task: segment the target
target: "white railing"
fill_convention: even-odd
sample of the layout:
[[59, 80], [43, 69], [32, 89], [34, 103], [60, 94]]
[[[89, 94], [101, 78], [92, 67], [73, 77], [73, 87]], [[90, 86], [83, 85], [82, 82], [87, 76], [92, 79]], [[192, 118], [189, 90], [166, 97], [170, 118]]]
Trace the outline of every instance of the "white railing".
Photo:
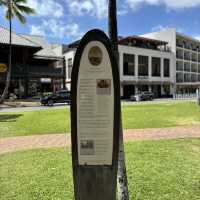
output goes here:
[[177, 100], [178, 98], [178, 100], [191, 99], [196, 99], [197, 97], [197, 93], [186, 93], [184, 94], [175, 94], [174, 93], [173, 98]]

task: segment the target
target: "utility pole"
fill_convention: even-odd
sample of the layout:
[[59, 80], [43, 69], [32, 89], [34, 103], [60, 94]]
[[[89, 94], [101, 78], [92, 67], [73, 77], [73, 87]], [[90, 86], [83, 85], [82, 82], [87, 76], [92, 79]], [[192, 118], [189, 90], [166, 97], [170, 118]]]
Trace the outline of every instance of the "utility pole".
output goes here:
[[[119, 145], [118, 164], [118, 199], [121, 200], [129, 200], [128, 188], [127, 175], [126, 173], [125, 156], [124, 150], [123, 135], [122, 121], [121, 106], [120, 108], [120, 124], [119, 141]], [[117, 17], [117, 9], [116, 0], [109, 0], [108, 11], [108, 23], [109, 35], [112, 45], [117, 61], [118, 69], [119, 67], [119, 61], [118, 42], [118, 36]], [[119, 68], [119, 72], [120, 74], [120, 70]]]

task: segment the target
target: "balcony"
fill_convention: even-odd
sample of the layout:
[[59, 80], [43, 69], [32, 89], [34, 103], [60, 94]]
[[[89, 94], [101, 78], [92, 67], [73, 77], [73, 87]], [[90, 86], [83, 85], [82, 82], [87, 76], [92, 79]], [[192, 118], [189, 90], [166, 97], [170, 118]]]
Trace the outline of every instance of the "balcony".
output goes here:
[[141, 81], [145, 81], [149, 80], [149, 76], [138, 76], [138, 80]]
[[184, 60], [186, 60], [190, 61], [191, 60], [190, 55], [186, 54], [184, 54]]
[[177, 47], [183, 48], [184, 46], [183, 42], [178, 40], [176, 42]]
[[193, 56], [192, 60], [193, 62], [197, 62], [197, 58], [194, 58]]
[[177, 83], [181, 83], [185, 81], [184, 80], [183, 73], [177, 73], [176, 76], [176, 81]]
[[188, 72], [187, 74], [184, 74], [184, 82], [191, 82], [191, 76]]
[[190, 44], [185, 44], [184, 48], [185, 46], [185, 49], [192, 50], [192, 48]]
[[177, 59], [183, 59], [183, 55], [181, 54], [176, 54]]
[[185, 63], [184, 66], [184, 71], [190, 72], [190, 64], [189, 63]]
[[197, 75], [196, 74], [192, 74], [191, 77], [191, 82], [197, 82]]
[[176, 70], [179, 71], [183, 71], [183, 63], [177, 62], [176, 65]]

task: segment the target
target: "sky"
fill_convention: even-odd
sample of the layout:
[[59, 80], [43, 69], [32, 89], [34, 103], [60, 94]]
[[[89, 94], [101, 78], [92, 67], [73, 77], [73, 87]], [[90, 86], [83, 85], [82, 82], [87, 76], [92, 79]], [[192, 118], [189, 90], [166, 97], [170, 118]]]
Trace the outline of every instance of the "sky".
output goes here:
[[[13, 30], [18, 33], [41, 35], [45, 37], [51, 43], [67, 44], [81, 38], [86, 32], [94, 28], [101, 29], [107, 33], [108, 27], [107, 9], [108, 5], [108, 0], [27, 0], [27, 4], [36, 10], [36, 14], [27, 17], [27, 23], [24, 25], [20, 24], [17, 19], [14, 18], [13, 23]], [[167, 28], [176, 28], [178, 32], [200, 39], [200, 0], [117, 0], [118, 13], [118, 34], [121, 36], [138, 35]], [[0, 10], [0, 25], [8, 28], [8, 23], [5, 19], [5, 8], [1, 7]]]

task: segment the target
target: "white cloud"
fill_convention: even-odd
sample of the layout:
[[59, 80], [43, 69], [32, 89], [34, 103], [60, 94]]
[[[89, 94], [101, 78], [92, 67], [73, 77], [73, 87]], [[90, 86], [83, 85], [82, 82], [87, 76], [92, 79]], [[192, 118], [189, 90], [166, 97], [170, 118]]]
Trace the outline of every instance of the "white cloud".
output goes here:
[[[173, 25], [169, 26], [166, 26], [159, 24], [157, 25], [153, 27], [152, 27], [151, 31], [155, 32], [160, 31], [165, 29], [174, 28], [174, 26]], [[186, 30], [185, 29], [180, 27], [176, 27], [177, 32], [182, 33], [186, 32]]]
[[30, 26], [30, 33], [33, 34], [45, 35], [53, 38], [64, 39], [69, 39], [73, 40], [78, 39], [84, 34], [80, 31], [79, 25], [75, 23], [65, 24], [64, 22], [55, 20], [56, 19], [51, 19], [47, 20], [43, 20], [41, 24], [42, 25], [34, 25]]
[[31, 25], [30, 28], [30, 34], [32, 35], [36, 35], [45, 36], [45, 32], [43, 28], [39, 26]]
[[81, 2], [81, 3], [77, 1], [72, 1], [74, 2], [69, 3], [71, 2], [68, 2], [69, 9], [72, 14], [76, 15], [76, 14], [80, 16], [84, 15], [86, 13], [88, 14], [92, 12], [94, 8], [94, 5], [89, 1], [85, 1]]
[[66, 0], [67, 5], [69, 9], [69, 11], [72, 15], [77, 16], [81, 16], [85, 14], [90, 14], [88, 15], [94, 16], [100, 19], [106, 17], [107, 17], [107, 10], [108, 5], [107, 0]]
[[160, 24], [158, 25], [157, 25], [153, 27], [152, 27], [151, 31], [154, 32], [155, 32], [169, 28], [168, 26], [164, 26]]
[[200, 41], [200, 35], [198, 35], [196, 36], [193, 37]]
[[33, 8], [34, 8], [36, 12], [36, 16], [48, 17], [53, 18], [59, 18], [63, 16], [64, 14], [64, 9], [62, 5], [53, 0], [28, 0], [28, 5]]
[[200, 0], [125, 0], [125, 2], [130, 8], [134, 10], [141, 6], [145, 4], [152, 5], [157, 5], [155, 6], [164, 5], [169, 9], [173, 9], [174, 10], [179, 9], [190, 8], [200, 6]]

